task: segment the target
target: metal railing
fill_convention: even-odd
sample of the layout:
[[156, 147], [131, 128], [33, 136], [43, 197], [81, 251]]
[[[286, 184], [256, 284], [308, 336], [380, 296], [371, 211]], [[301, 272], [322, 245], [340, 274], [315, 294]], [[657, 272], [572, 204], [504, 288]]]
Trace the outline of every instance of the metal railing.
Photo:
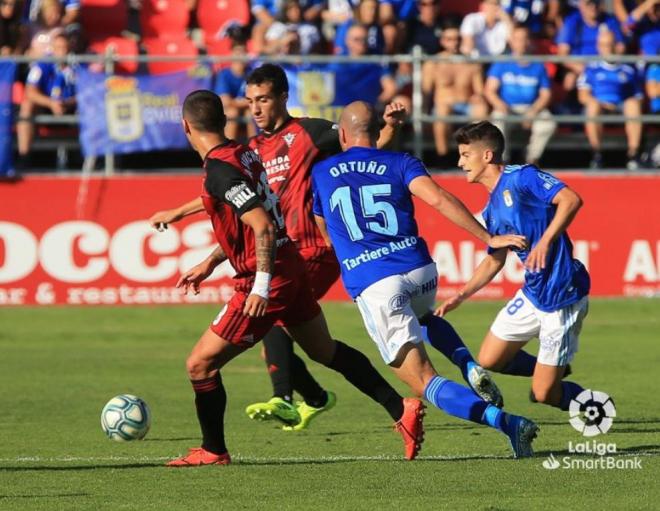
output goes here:
[[[535, 62], [564, 64], [569, 63], [585, 63], [604, 60], [599, 56], [526, 55], [522, 58], [509, 55], [470, 57], [459, 55], [454, 56], [426, 55], [418, 45], [409, 55], [370, 55], [357, 58], [343, 55], [263, 56], [256, 58], [248, 56], [171, 55], [118, 55], [110, 48], [104, 55], [71, 55], [67, 57], [67, 64], [99, 64], [109, 76], [116, 73], [117, 64], [124, 62], [135, 62], [142, 64], [153, 62], [176, 62], [189, 61], [201, 65], [228, 63], [235, 61], [267, 63], [308, 64], [343, 63], [410, 64], [412, 71], [411, 75], [412, 91], [412, 110], [409, 121], [412, 126], [413, 138], [413, 152], [417, 157], [421, 157], [424, 149], [424, 125], [439, 121], [450, 123], [465, 123], [474, 120], [472, 116], [460, 115], [431, 115], [424, 113], [424, 94], [422, 88], [422, 67], [425, 62], [464, 63], [474, 63], [491, 64], [497, 62]], [[601, 115], [592, 117], [583, 115], [554, 115], [550, 118], [559, 124], [580, 123], [591, 121], [607, 124], [620, 124], [626, 121], [637, 121], [643, 124], [660, 126], [660, 115], [642, 115], [638, 117], [627, 117], [623, 115]], [[606, 60], [610, 63], [647, 64], [656, 63], [660, 64], [660, 55], [652, 56], [628, 55], [612, 55]], [[78, 115], [55, 116], [51, 115], [39, 115], [34, 120], [43, 124], [78, 125]], [[0, 60], [11, 60], [18, 63], [30, 63], [36, 60], [43, 62], [56, 62], [56, 58], [48, 57], [36, 59], [25, 56], [4, 57]], [[105, 157], [105, 175], [112, 175], [115, 169], [113, 152], [106, 152]], [[507, 115], [498, 117], [498, 121], [521, 123], [529, 120], [520, 115]], [[83, 173], [90, 173], [95, 167], [95, 158], [87, 158], [83, 166]]]

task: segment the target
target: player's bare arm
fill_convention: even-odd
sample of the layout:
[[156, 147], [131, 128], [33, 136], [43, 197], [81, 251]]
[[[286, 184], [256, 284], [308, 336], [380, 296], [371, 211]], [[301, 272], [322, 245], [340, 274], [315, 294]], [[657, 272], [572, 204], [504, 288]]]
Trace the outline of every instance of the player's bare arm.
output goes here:
[[327, 230], [327, 226], [324, 218], [318, 215], [314, 215], [316, 224], [317, 225], [322, 236], [325, 242], [328, 247], [332, 247], [332, 242], [329, 235]]
[[161, 232], [167, 229], [170, 223], [174, 223], [190, 215], [205, 211], [201, 197], [198, 197], [178, 207], [166, 210], [159, 211], [155, 213], [148, 219], [151, 226]]
[[540, 271], [546, 267], [547, 254], [551, 245], [568, 227], [581, 207], [583, 202], [579, 195], [568, 187], [559, 191], [552, 200], [552, 204], [557, 206], [555, 214], [540, 240], [531, 250], [525, 262], [525, 266], [529, 271], [536, 272]]
[[410, 192], [441, 213], [451, 221], [488, 245], [492, 248], [514, 247], [520, 249], [526, 248], [527, 242], [525, 237], [520, 235], [505, 235], [491, 236], [486, 230], [474, 217], [461, 201], [453, 195], [440, 187], [428, 176], [420, 176], [410, 181], [409, 188]]
[[403, 104], [395, 102], [393, 102], [386, 105], [383, 117], [385, 124], [383, 128], [381, 129], [377, 143], [377, 147], [380, 149], [386, 148], [392, 141], [399, 127], [404, 123], [407, 113]]
[[496, 276], [503, 267], [506, 261], [508, 249], [504, 248], [500, 248], [491, 254], [487, 255], [477, 268], [471, 278], [457, 294], [446, 300], [436, 309], [435, 314], [439, 316], [443, 316], [447, 313], [459, 307], [461, 303], [477, 292], [486, 285]]
[[183, 273], [176, 284], [176, 288], [182, 288], [185, 295], [191, 288], [194, 295], [199, 294], [199, 287], [200, 283], [210, 276], [216, 267], [228, 258], [219, 244], [210, 255], [206, 259], [189, 270]]
[[258, 206], [243, 214], [239, 219], [253, 229], [255, 236], [256, 270], [255, 284], [245, 303], [244, 314], [254, 317], [264, 316], [267, 308], [270, 280], [273, 270], [276, 248], [276, 229], [270, 217], [263, 207]]

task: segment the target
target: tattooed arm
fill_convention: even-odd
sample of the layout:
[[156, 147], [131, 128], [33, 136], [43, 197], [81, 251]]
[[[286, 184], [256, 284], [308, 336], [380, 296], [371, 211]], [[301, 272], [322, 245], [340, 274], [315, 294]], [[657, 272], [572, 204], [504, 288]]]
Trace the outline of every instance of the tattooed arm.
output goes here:
[[240, 216], [241, 221], [253, 229], [255, 236], [256, 266], [257, 271], [253, 288], [245, 303], [244, 314], [256, 317], [264, 316], [267, 308], [270, 281], [273, 271], [276, 249], [276, 229], [271, 219], [262, 206], [258, 206]]

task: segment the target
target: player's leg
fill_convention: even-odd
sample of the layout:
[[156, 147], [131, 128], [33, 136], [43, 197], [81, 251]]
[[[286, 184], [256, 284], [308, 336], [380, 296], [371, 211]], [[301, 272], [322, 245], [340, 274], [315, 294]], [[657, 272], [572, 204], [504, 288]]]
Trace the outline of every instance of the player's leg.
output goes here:
[[195, 395], [195, 403], [198, 419], [202, 433], [202, 441], [201, 448], [191, 449], [187, 455], [171, 461], [167, 465], [171, 467], [180, 467], [213, 464], [228, 464], [230, 459], [225, 442], [224, 433], [224, 416], [226, 405], [226, 393], [223, 385], [220, 369], [232, 359], [244, 351], [246, 347], [233, 344], [215, 333], [209, 328], [201, 337], [193, 349], [187, 360], [186, 367]]
[[532, 392], [535, 401], [559, 408], [567, 411], [571, 400], [584, 390], [581, 386], [576, 383], [562, 380], [565, 374], [566, 367], [573, 358], [578, 348], [578, 342], [583, 320], [588, 313], [588, 298], [584, 297], [580, 301], [552, 313], [545, 313], [541, 314], [540, 347], [538, 360], [532, 382]]
[[243, 314], [243, 307], [246, 295], [238, 291], [215, 319], [208, 330], [203, 334], [192, 350], [186, 362], [187, 372], [194, 390], [197, 414], [203, 436], [202, 447], [191, 449], [189, 453], [168, 463], [172, 467], [182, 467], [212, 464], [228, 464], [230, 460], [224, 437], [224, 416], [226, 405], [226, 394], [220, 373], [221, 368], [256, 342], [272, 327], [274, 319], [271, 314], [258, 318], [251, 318]]
[[[430, 402], [447, 413], [460, 418], [493, 427], [505, 433], [512, 441], [515, 457], [531, 456], [531, 443], [538, 428], [531, 422], [519, 417], [510, 415], [483, 400], [469, 388], [437, 375], [428, 358], [421, 338], [422, 328], [412, 307], [413, 299], [418, 303], [426, 301], [426, 308], [433, 303], [435, 293], [420, 293], [417, 278], [411, 278], [411, 272], [406, 275], [391, 277], [374, 284], [358, 297], [357, 302], [369, 333], [376, 344], [384, 360], [401, 380], [408, 384], [418, 396], [423, 396]], [[382, 293], [393, 292], [395, 297], [402, 297], [401, 301], [383, 300]], [[401, 286], [396, 290], [397, 279]]]
[[359, 351], [338, 340], [333, 340], [330, 335], [325, 318], [321, 311], [316, 317], [303, 323], [287, 327], [293, 338], [303, 349], [311, 359], [324, 365], [342, 374], [356, 388], [384, 407], [395, 421], [399, 420], [403, 413], [403, 399], [396, 391], [376, 370], [366, 356]]

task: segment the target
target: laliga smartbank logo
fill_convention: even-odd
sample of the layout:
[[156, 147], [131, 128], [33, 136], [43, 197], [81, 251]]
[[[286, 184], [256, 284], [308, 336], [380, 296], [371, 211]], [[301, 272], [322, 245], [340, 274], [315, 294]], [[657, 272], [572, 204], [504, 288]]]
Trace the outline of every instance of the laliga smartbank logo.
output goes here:
[[[565, 456], [558, 458], [552, 453], [542, 462], [542, 466], [547, 470], [566, 469], [582, 469], [591, 470], [604, 469], [608, 470], [617, 469], [642, 469], [640, 457], [628, 458], [621, 456], [616, 456], [617, 452], [616, 444], [612, 442], [599, 442], [594, 439], [586, 442], [568, 442], [568, 452], [574, 456]], [[610, 429], [616, 416], [616, 409], [612, 398], [604, 392], [585, 390], [572, 400], [569, 406], [569, 422], [574, 429], [578, 431], [585, 437], [591, 438], [602, 434], [606, 434]]]

